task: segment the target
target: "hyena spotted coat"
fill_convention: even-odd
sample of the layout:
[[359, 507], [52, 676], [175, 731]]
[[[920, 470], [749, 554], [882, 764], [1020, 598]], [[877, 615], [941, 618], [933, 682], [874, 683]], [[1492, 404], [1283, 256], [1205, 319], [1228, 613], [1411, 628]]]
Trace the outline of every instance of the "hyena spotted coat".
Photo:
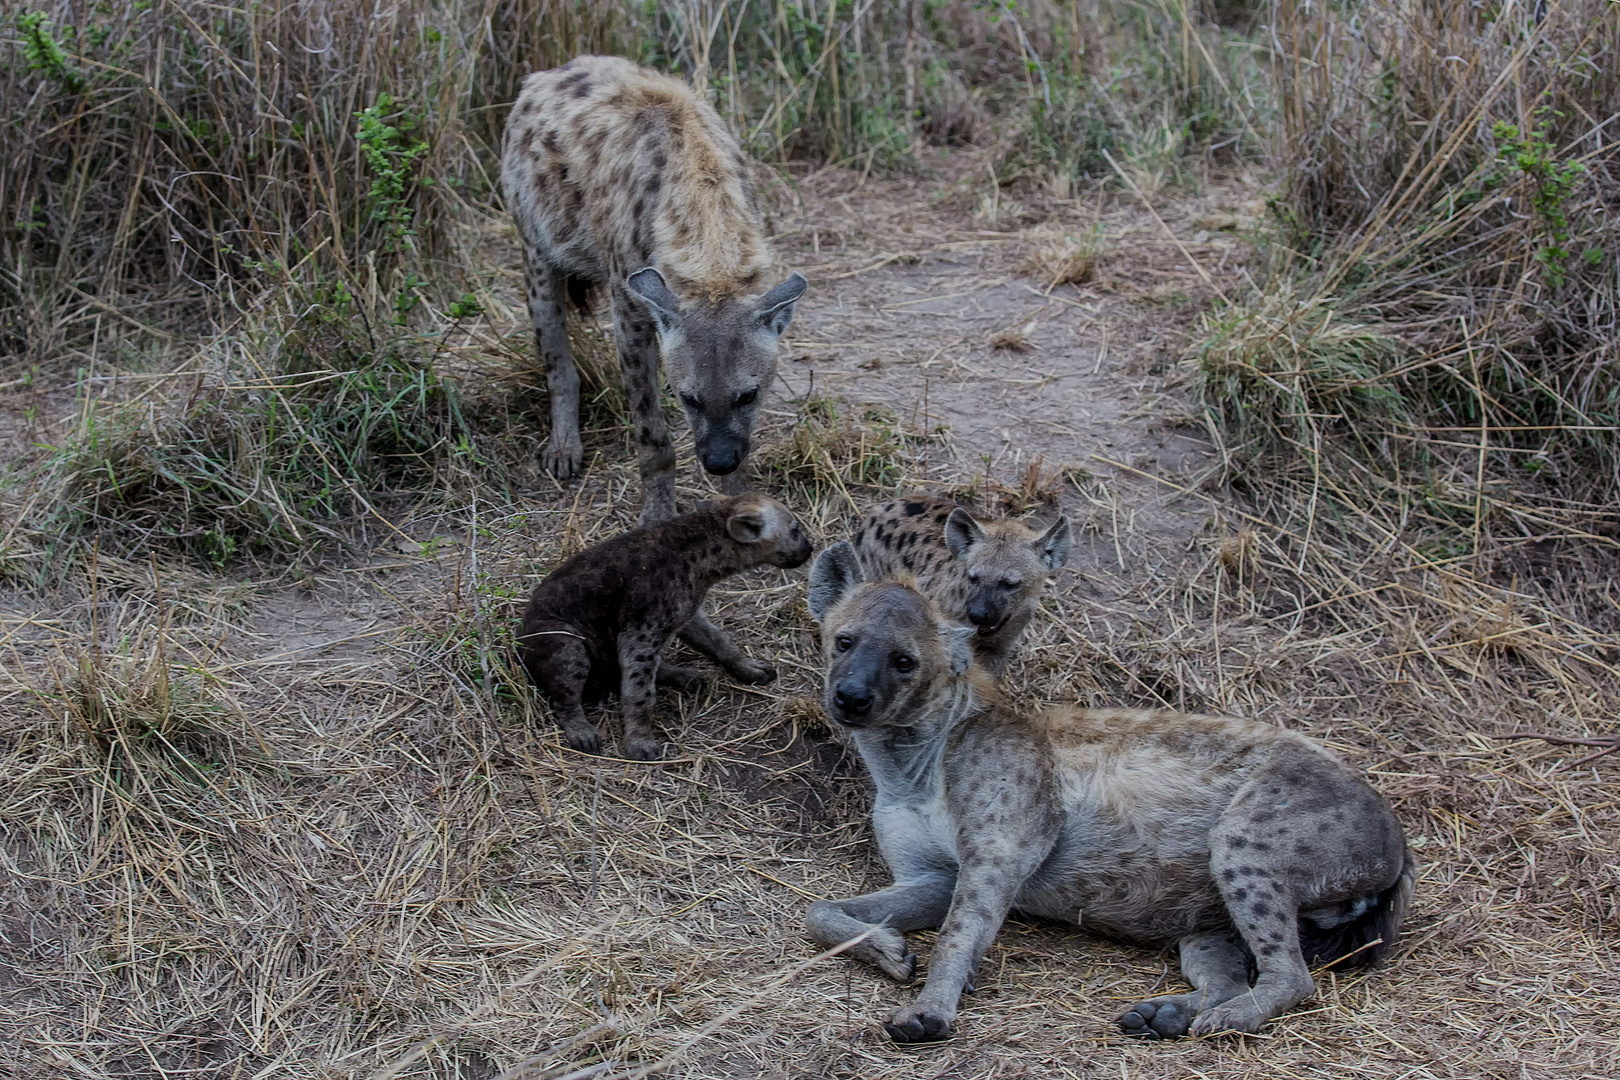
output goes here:
[[777, 343], [807, 285], [797, 273], [762, 295], [773, 262], [745, 157], [712, 108], [682, 82], [612, 57], [585, 56], [528, 77], [507, 121], [503, 145], [502, 188], [523, 242], [530, 315], [550, 387], [551, 433], [542, 464], [561, 480], [579, 472], [583, 455], [578, 418], [579, 382], [567, 341], [565, 300], [582, 305], [594, 287], [605, 286], [639, 454], [644, 524], [673, 517], [675, 455], [659, 404], [659, 357], [691, 428], [701, 464], [737, 493], [757, 411], [775, 376]]
[[1166, 712], [1064, 709], [1036, 721], [1013, 710], [973, 662], [969, 629], [951, 624], [920, 594], [900, 582], [865, 583], [847, 543], [824, 550], [810, 573], [809, 607], [822, 628], [827, 666], [824, 703], [828, 716], [854, 741], [875, 782], [874, 832], [895, 884], [876, 893], [810, 905], [809, 935], [827, 947], [866, 935], [849, 952], [904, 982], [916, 971], [904, 932], [939, 926], [925, 985], [913, 1003], [896, 1011], [885, 1026], [898, 1042], [944, 1038], [957, 1012], [959, 997], [1010, 910], [1081, 925], [1143, 944], [1178, 942], [1182, 972], [1193, 990], [1142, 1000], [1116, 1020], [1124, 1033], [1158, 1038], [1256, 1030], [1315, 991], [1310, 964], [1371, 964], [1391, 947], [1412, 894], [1417, 870], [1391, 806], [1358, 774], [1302, 735], [1258, 722]]
[[947, 618], [974, 626], [973, 648], [977, 659], [998, 679], [1032, 618], [1048, 577], [1067, 563], [1072, 539], [1070, 519], [1063, 515], [1040, 535], [1014, 520], [978, 521], [969, 511], [947, 499], [915, 493], [880, 503], [867, 513], [850, 541], [867, 580], [914, 578], [923, 594], [936, 602]]
[[684, 642], [715, 661], [741, 683], [768, 683], [777, 676], [772, 665], [747, 658], [728, 634], [694, 615], [709, 589], [722, 579], [753, 566], [797, 567], [808, 559], [813, 548], [800, 523], [783, 505], [760, 494], [749, 494], [707, 502], [694, 511], [659, 524], [628, 531], [576, 554], [553, 571], [533, 592], [518, 635], [518, 653], [531, 679], [545, 694], [571, 748], [595, 754], [601, 747], [601, 732], [584, 717], [583, 702], [619, 691], [625, 726], [624, 757], [652, 761], [664, 753], [653, 720], [657, 684], [693, 691], [703, 684], [697, 672], [661, 663], [663, 650], [677, 632]]

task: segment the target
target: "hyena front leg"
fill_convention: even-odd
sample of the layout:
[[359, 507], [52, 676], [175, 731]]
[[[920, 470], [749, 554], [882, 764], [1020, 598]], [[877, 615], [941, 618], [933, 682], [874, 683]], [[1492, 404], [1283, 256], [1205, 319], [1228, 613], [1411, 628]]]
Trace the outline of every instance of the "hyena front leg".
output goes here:
[[622, 633], [617, 642], [621, 673], [621, 703], [624, 725], [624, 757], [636, 760], [658, 760], [664, 756], [664, 745], [658, 734], [654, 717], [657, 675], [665, 639], [643, 629]]
[[771, 664], [749, 658], [741, 650], [732, 637], [716, 625], [700, 608], [679, 631], [679, 636], [687, 645], [713, 660], [739, 682], [754, 685], [769, 683], [776, 678], [777, 672]]
[[579, 428], [579, 380], [568, 342], [565, 304], [566, 286], [564, 275], [542, 259], [532, 247], [525, 247], [528, 306], [540, 356], [546, 370], [551, 414], [551, 436], [542, 454], [542, 465], [557, 479], [566, 481], [578, 474], [584, 457]]
[[622, 376], [636, 437], [643, 490], [643, 505], [638, 524], [645, 526], [674, 518], [676, 511], [674, 489], [676, 457], [660, 405], [659, 390], [659, 356], [656, 326], [651, 318], [639, 311], [616, 275], [610, 293], [615, 338]]
[[837, 901], [815, 901], [807, 911], [807, 928], [811, 938], [828, 949], [866, 934], [865, 938], [846, 951], [848, 955], [877, 967], [899, 982], [909, 981], [915, 973], [917, 958], [908, 948], [903, 933], [937, 926], [943, 920], [951, 902], [953, 877], [943, 873], [893, 885], [880, 891]]

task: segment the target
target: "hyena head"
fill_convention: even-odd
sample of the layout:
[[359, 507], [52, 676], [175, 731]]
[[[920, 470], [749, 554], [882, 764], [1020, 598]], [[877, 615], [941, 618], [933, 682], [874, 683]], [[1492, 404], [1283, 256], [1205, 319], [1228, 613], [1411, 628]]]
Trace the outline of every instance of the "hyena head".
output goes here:
[[825, 549], [811, 568], [808, 603], [812, 615], [821, 626], [827, 670], [823, 701], [828, 717], [849, 728], [914, 727], [932, 720], [942, 723], [940, 705], [966, 676], [972, 661], [972, 629], [945, 622], [931, 603], [908, 585], [896, 581], [864, 582], [853, 550], [846, 541]]
[[791, 321], [795, 305], [807, 289], [807, 281], [797, 273], [763, 295], [682, 304], [656, 269], [646, 268], [628, 276], [628, 289], [645, 304], [656, 320], [663, 368], [692, 429], [700, 461], [707, 472], [723, 476], [738, 469], [749, 452], [757, 408], [775, 377], [778, 340]]
[[966, 615], [980, 636], [994, 634], [1007, 624], [1008, 620], [1037, 599], [1049, 574], [1065, 565], [1071, 548], [1071, 522], [1063, 515], [1039, 537], [1017, 521], [1001, 521], [984, 524], [976, 521], [968, 511], [960, 507], [952, 511], [945, 524], [945, 544], [953, 557], [966, 563]]
[[798, 567], [808, 560], [813, 550], [809, 536], [795, 516], [780, 502], [758, 493], [747, 493], [730, 499], [726, 527], [727, 534], [743, 547], [752, 565], [769, 564], [784, 568]]

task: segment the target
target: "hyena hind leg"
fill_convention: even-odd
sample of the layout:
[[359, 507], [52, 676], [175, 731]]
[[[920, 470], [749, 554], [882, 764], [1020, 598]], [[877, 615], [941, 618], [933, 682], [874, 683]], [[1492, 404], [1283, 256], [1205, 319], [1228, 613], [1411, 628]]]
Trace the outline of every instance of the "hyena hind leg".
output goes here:
[[591, 671], [591, 659], [584, 643], [570, 633], [541, 631], [522, 643], [522, 660], [530, 678], [546, 698], [569, 746], [574, 750], [595, 754], [601, 750], [602, 737], [598, 728], [585, 718], [583, 699]]
[[583, 459], [583, 448], [579, 430], [579, 379], [568, 342], [566, 314], [567, 280], [565, 275], [546, 262], [531, 248], [525, 248], [525, 259], [529, 312], [540, 356], [546, 370], [551, 418], [551, 435], [542, 455], [542, 465], [557, 479], [566, 481], [578, 474]]
[[1180, 964], [1184, 979], [1196, 989], [1187, 993], [1154, 997], [1139, 1003], [1119, 1017], [1116, 1022], [1124, 1034], [1152, 1039], [1180, 1037], [1188, 1033], [1198, 1015], [1248, 991], [1248, 955], [1241, 940], [1233, 930], [1188, 935], [1179, 942]]

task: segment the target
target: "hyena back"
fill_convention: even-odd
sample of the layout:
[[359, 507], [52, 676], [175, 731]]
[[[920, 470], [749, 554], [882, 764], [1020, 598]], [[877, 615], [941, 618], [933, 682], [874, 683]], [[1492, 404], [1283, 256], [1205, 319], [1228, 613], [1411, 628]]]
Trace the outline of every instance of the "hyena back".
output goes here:
[[828, 947], [861, 938], [848, 952], [904, 982], [916, 970], [903, 933], [939, 926], [925, 986], [886, 1026], [897, 1042], [944, 1038], [956, 1014], [960, 995], [1010, 910], [1073, 923], [1143, 943], [1177, 942], [1189, 992], [1147, 998], [1116, 1019], [1124, 1033], [1159, 1038], [1227, 1031], [1252, 1032], [1314, 992], [1309, 966], [1375, 962], [1393, 944], [1413, 891], [1417, 870], [1391, 806], [1362, 777], [1304, 736], [1255, 721], [1164, 712], [1064, 709], [1037, 720], [1016, 713], [974, 663], [969, 628], [948, 623], [930, 601], [901, 582], [866, 582], [847, 543], [825, 549], [810, 571], [809, 607], [821, 626], [827, 662], [824, 703], [829, 718], [855, 743], [875, 783], [873, 831], [895, 883], [879, 892], [809, 906], [809, 935]]
[[618, 58], [586, 56], [528, 77], [507, 121], [503, 148], [502, 189], [523, 241], [530, 315], [550, 389], [552, 430], [542, 463], [561, 480], [575, 476], [583, 460], [578, 417], [579, 382], [567, 341], [565, 301], [581, 302], [596, 285], [608, 291], [615, 341], [636, 435], [643, 486], [643, 524], [673, 517], [675, 454], [659, 405], [658, 358], [693, 430], [698, 456], [707, 472], [736, 479], [750, 448], [756, 412], [775, 375], [777, 343], [807, 285], [798, 274], [760, 296], [772, 260], [746, 159], [712, 108], [683, 83]]

